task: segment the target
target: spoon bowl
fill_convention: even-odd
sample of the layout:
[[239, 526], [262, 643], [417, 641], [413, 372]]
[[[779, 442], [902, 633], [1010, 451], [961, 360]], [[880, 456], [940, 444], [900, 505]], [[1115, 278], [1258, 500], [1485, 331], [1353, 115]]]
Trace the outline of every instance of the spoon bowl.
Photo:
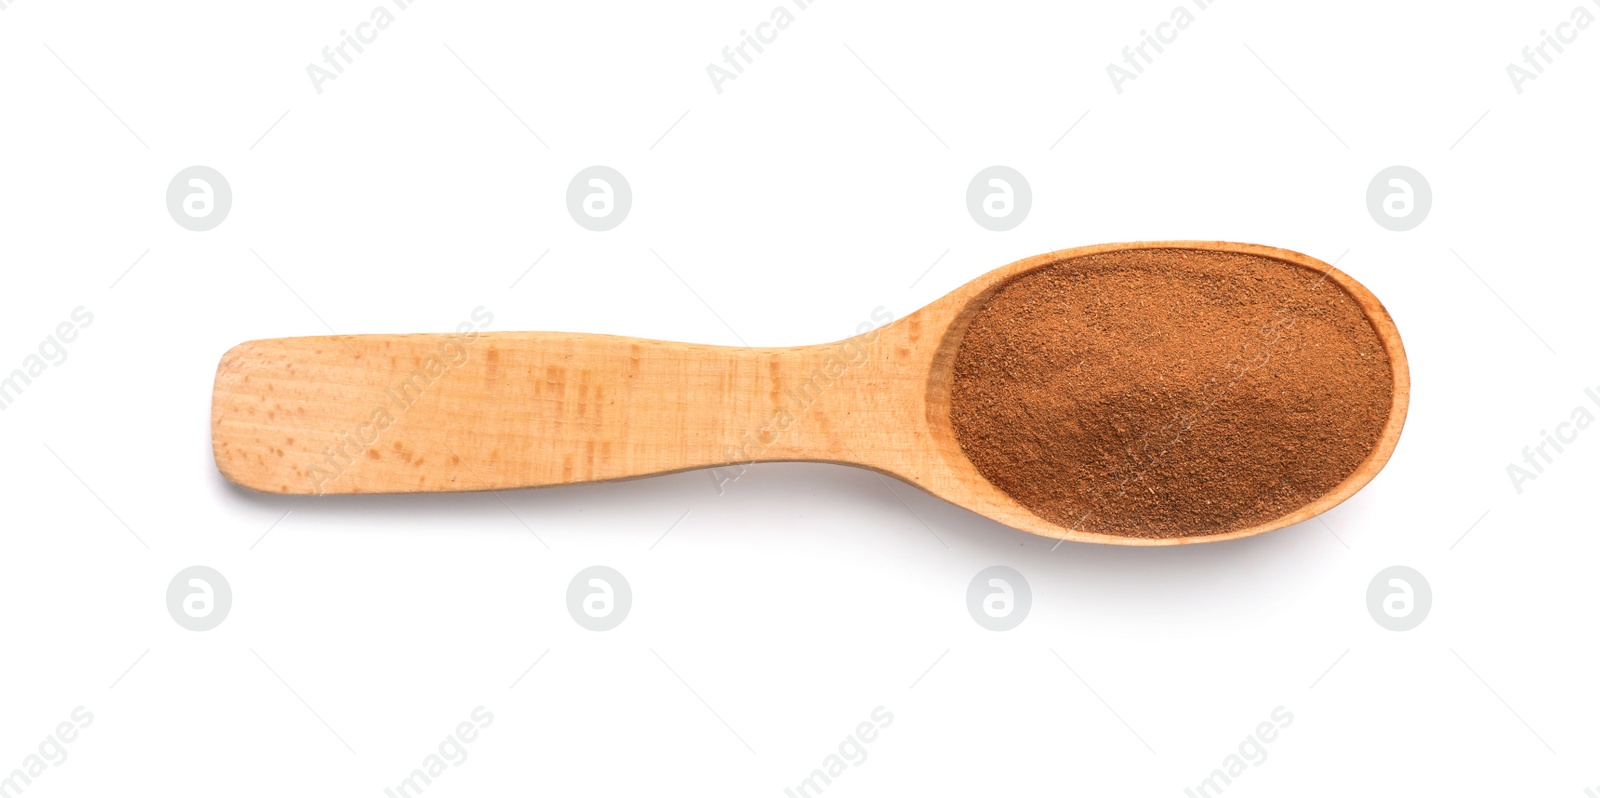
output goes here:
[[[272, 494], [333, 494], [500, 490], [641, 477], [711, 467], [713, 480], [728, 482], [747, 464], [772, 461], [820, 461], [863, 467], [899, 478], [958, 506], [1024, 531], [1065, 540], [1131, 545], [1167, 545], [1240, 538], [1298, 523], [1333, 508], [1367, 484], [1390, 458], [1406, 416], [1409, 380], [1404, 350], [1394, 323], [1378, 300], [1355, 280], [1315, 258], [1271, 247], [1215, 242], [1151, 242], [1084, 247], [1027, 258], [988, 273], [897, 321], [881, 308], [848, 339], [828, 344], [766, 348], [725, 347], [589, 334], [481, 332], [476, 318], [453, 334], [325, 336], [249, 341], [225, 353], [217, 369], [212, 408], [213, 446], [218, 469], [236, 485]], [[1335, 487], [1283, 515], [1242, 528], [1163, 537], [1126, 536], [1086, 530], [1046, 519], [986, 479], [964, 451], [951, 415], [956, 362], [969, 327], [999, 290], [1022, 275], [1089, 256], [1138, 250], [1232, 253], [1270, 259], [1338, 288], [1357, 305], [1386, 353], [1394, 385], [1387, 420], [1365, 459]]]

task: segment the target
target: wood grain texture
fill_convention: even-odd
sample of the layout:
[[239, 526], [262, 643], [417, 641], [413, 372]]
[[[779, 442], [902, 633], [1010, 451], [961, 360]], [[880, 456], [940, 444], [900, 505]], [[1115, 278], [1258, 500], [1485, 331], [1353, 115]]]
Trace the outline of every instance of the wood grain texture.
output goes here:
[[[1409, 371], [1398, 332], [1384, 307], [1359, 283], [1319, 260], [1277, 248], [1214, 242], [1151, 242], [1094, 246], [1040, 255], [994, 270], [909, 316], [834, 343], [787, 348], [724, 347], [585, 334], [549, 333], [324, 336], [246, 342], [225, 354], [217, 370], [212, 411], [214, 457], [224, 476], [241, 486], [268, 493], [317, 494], [495, 490], [630, 478], [690, 469], [772, 461], [823, 461], [867, 467], [902, 479], [947, 500], [1019, 529], [1065, 539], [1133, 545], [1166, 545], [1246, 537], [1308, 519], [1342, 502], [1376, 476], [1394, 449], [1407, 411]], [[1230, 533], [1186, 538], [1129, 538], [1071, 530], [1040, 518], [990, 485], [962, 454], [949, 421], [950, 369], [966, 326], [987, 295], [1015, 275], [1078, 256], [1145, 247], [1234, 251], [1272, 258], [1323, 275], [1358, 302], [1383, 342], [1394, 371], [1394, 400], [1387, 426], [1369, 458], [1334, 491], [1275, 521]]]

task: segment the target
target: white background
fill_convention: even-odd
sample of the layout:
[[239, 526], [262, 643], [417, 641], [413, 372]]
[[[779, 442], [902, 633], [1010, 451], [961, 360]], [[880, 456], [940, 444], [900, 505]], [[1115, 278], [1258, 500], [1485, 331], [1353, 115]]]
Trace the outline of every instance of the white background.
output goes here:
[[[1098, 6], [817, 2], [718, 95], [704, 71], [779, 1], [678, 4], [526, 4], [419, 0], [318, 94], [305, 70], [380, 1], [92, 3], [14, 0], [0, 13], [0, 373], [17, 367], [79, 305], [95, 320], [0, 418], [5, 523], [0, 528], [0, 776], [19, 766], [81, 704], [95, 719], [24, 794], [375, 795], [395, 786], [481, 704], [495, 720], [423, 794], [784, 794], [882, 705], [895, 719], [825, 794], [1183, 795], [1281, 705], [1295, 719], [1224, 795], [1579, 795], [1600, 783], [1595, 631], [1599, 431], [1586, 431], [1518, 495], [1505, 470], [1600, 385], [1594, 324], [1595, 100], [1600, 27], [1589, 28], [1518, 94], [1505, 70], [1580, 0], [1465, 7], [1446, 3], [1309, 5], [1227, 0], [1208, 8], [1119, 95], [1104, 70], [1179, 0]], [[326, 499], [260, 497], [230, 487], [214, 470], [209, 439], [210, 384], [219, 355], [243, 339], [314, 334], [447, 331], [483, 305], [497, 330], [591, 331], [720, 344], [783, 345], [842, 339], [881, 305], [901, 317], [994, 267], [1043, 251], [1110, 241], [1189, 238], [1262, 242], [1334, 260], [1386, 302], [1404, 336], [1414, 378], [1410, 418], [1391, 463], [1363, 492], [1320, 519], [1244, 541], [1156, 550], [1065, 544], [1011, 530], [868, 472], [826, 465], [759, 465], [719, 495], [706, 472], [541, 492]], [[612, 165], [632, 183], [632, 214], [610, 233], [582, 230], [565, 209], [566, 182], [590, 164]], [[980, 229], [963, 205], [968, 180], [992, 163], [1015, 167], [1032, 183], [1032, 213], [1010, 233]], [[593, 563], [617, 568], [634, 589], [632, 614], [613, 632], [586, 632], [567, 615], [567, 581]], [[1368, 180], [1393, 163], [1417, 168], [1433, 186], [1432, 214], [1409, 233], [1381, 229], [1365, 207]], [[235, 194], [230, 216], [211, 232], [188, 232], [167, 216], [166, 183], [194, 163], [219, 169]], [[235, 599], [225, 623], [200, 634], [174, 624], [163, 599], [174, 573], [198, 563], [225, 574]], [[967, 582], [990, 565], [1015, 567], [1032, 585], [1033, 612], [1011, 632], [982, 630], [965, 609]], [[1389, 632], [1367, 614], [1368, 581], [1395, 563], [1426, 575], [1435, 604], [1415, 631]]]

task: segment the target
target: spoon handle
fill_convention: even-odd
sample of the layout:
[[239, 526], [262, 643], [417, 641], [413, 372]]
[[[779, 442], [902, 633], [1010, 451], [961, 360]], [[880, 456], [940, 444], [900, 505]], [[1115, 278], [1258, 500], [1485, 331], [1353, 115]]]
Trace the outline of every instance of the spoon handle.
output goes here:
[[[840, 343], [788, 348], [742, 348], [666, 342], [605, 335], [558, 333], [470, 333], [463, 335], [372, 335], [247, 341], [227, 353], [218, 366], [213, 399], [213, 448], [218, 467], [232, 482], [260, 492], [300, 494], [461, 491], [558, 485], [770, 460], [824, 460], [850, 462], [893, 380], [874, 352], [875, 331]], [[719, 486], [732, 475], [713, 473]]]

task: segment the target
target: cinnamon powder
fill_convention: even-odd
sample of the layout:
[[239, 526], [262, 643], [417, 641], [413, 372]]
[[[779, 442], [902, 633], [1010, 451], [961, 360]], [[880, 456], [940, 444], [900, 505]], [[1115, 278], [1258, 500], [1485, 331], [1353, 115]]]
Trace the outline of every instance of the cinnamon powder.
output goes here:
[[1393, 391], [1391, 365], [1381, 342], [1354, 300], [1321, 274], [1268, 257], [1197, 250], [1145, 249], [1082, 256], [1031, 271], [1004, 284], [976, 312], [955, 356], [950, 416], [961, 449], [986, 479], [1036, 514], [1068, 528], [1113, 535], [1157, 538], [1225, 533], [1273, 520], [1323, 495], [1344, 480], [1369, 455], [1388, 419]]

